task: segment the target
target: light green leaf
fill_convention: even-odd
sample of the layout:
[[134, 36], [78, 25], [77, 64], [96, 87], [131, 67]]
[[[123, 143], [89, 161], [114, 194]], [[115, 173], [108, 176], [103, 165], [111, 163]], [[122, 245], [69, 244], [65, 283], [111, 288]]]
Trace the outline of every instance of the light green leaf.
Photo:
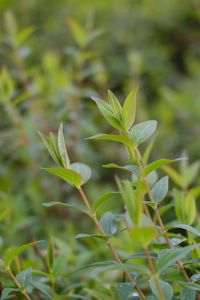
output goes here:
[[69, 158], [67, 153], [65, 141], [63, 133], [63, 126], [61, 122], [58, 132], [58, 146], [60, 154], [62, 160], [63, 166], [64, 167], [68, 169], [70, 167], [70, 163]]
[[115, 216], [112, 212], [106, 211], [108, 212], [104, 213], [100, 220], [100, 223], [103, 228], [105, 233], [110, 236], [114, 235], [117, 231], [117, 226]]
[[140, 175], [140, 171], [138, 167], [139, 166], [134, 165], [130, 165], [120, 166], [114, 163], [111, 163], [103, 165], [104, 168], [112, 168], [121, 169], [127, 171], [128, 171], [137, 175]]
[[91, 268], [94, 269], [100, 269], [100, 271], [117, 270], [125, 270], [134, 271], [143, 274], [149, 274], [149, 269], [146, 267], [142, 265], [136, 264], [126, 264], [122, 263], [120, 264], [115, 261], [101, 261], [103, 262], [99, 262], [91, 264], [86, 265], [74, 271], [75, 272]]
[[56, 153], [54, 151], [54, 147], [52, 147], [52, 145], [50, 141], [50, 138], [42, 133], [43, 132], [38, 131], [38, 133], [43, 142], [49, 153], [52, 158], [55, 162], [57, 164], [60, 166], [63, 166], [60, 163], [59, 159], [57, 157]]
[[[173, 297], [173, 290], [172, 286], [168, 283], [162, 280], [159, 280], [159, 283], [163, 292], [164, 295], [167, 300], [171, 300]], [[153, 293], [158, 299], [160, 299], [160, 295], [154, 279], [151, 279], [150, 282], [150, 286]]]
[[65, 181], [69, 184], [76, 187], [76, 188], [80, 188], [80, 187], [83, 182], [83, 180], [80, 174], [74, 171], [74, 170], [62, 168], [41, 168], [43, 169], [50, 173], [55, 175], [59, 177]]
[[122, 108], [118, 100], [112, 91], [108, 90], [108, 100], [112, 108], [112, 110], [115, 116], [120, 119], [121, 117]]
[[111, 126], [119, 130], [123, 130], [123, 128], [120, 121], [116, 118], [112, 111], [112, 107], [108, 103], [103, 100], [99, 99], [95, 97], [92, 97], [93, 101], [94, 100], [98, 107], [100, 111], [104, 117], [108, 122]]
[[89, 214], [88, 210], [83, 205], [74, 203], [70, 203], [56, 202], [47, 202], [42, 204], [44, 205], [42, 206], [48, 207], [52, 207], [57, 206], [70, 208], [78, 210], [80, 212], [87, 214]]
[[106, 241], [110, 238], [110, 235], [105, 235], [91, 234], [89, 234], [81, 233], [77, 235], [74, 237], [78, 239], [83, 238], [93, 238], [102, 239]]
[[147, 121], [137, 124], [131, 128], [130, 133], [132, 137], [134, 142], [137, 146], [144, 142], [153, 135], [153, 134], [156, 130], [157, 126], [157, 121], [153, 120], [149, 120], [151, 121]]
[[136, 96], [138, 89], [138, 87], [136, 87], [130, 92], [125, 101], [122, 110], [122, 116], [125, 130], [129, 130], [133, 124], [135, 120], [136, 112]]
[[138, 244], [145, 248], [151, 243], [154, 238], [156, 234], [156, 229], [148, 226], [149, 227], [133, 227], [130, 229], [129, 230], [130, 235], [134, 244]]
[[41, 241], [37, 241], [35, 242], [34, 242], [22, 245], [22, 246], [15, 248], [9, 248], [6, 252], [4, 259], [4, 262], [7, 267], [9, 267], [15, 258], [16, 257], [22, 253], [23, 252], [27, 250], [32, 247], [33, 247]]
[[76, 20], [72, 18], [68, 18], [67, 21], [67, 22], [71, 31], [73, 35], [73, 37], [75, 41], [79, 47], [84, 48], [87, 44], [88, 38], [87, 33], [84, 29]]
[[17, 288], [4, 288], [2, 292], [0, 300], [6, 300], [10, 298], [11, 297], [9, 297], [12, 292], [17, 292], [20, 290]]
[[128, 181], [124, 181], [122, 186], [120, 188], [121, 194], [127, 209], [133, 223], [138, 225], [139, 224], [140, 224], [142, 216], [143, 204], [143, 197], [142, 193], [140, 189], [133, 189], [132, 184], [132, 183]]
[[95, 135], [91, 137], [87, 138], [87, 140], [91, 139], [102, 140], [108, 140], [121, 143], [126, 145], [130, 145], [130, 141], [131, 142], [129, 138], [119, 135], [109, 134], [99, 134]]
[[157, 268], [159, 272], [160, 273], [164, 272], [168, 267], [173, 265], [176, 262], [184, 258], [193, 250], [199, 247], [200, 245], [200, 244], [194, 244], [196, 245], [192, 245], [184, 247], [169, 250], [159, 257], [157, 263]]
[[158, 204], [159, 203], [164, 199], [168, 192], [168, 183], [169, 179], [168, 176], [164, 176], [166, 177], [161, 178], [154, 186], [151, 191], [151, 193], [155, 202]]
[[86, 165], [81, 163], [74, 163], [70, 165], [70, 169], [73, 170], [79, 174], [80, 174], [83, 180], [83, 183], [86, 183], [90, 178], [92, 174], [92, 172], [90, 168]]
[[115, 195], [120, 193], [118, 192], [111, 192], [107, 193], [96, 200], [93, 206], [93, 210], [96, 211], [98, 211], [99, 207], [114, 196]]
[[153, 171], [161, 167], [166, 165], [180, 160], [184, 159], [186, 158], [179, 158], [177, 159], [163, 159], [157, 160], [151, 163], [145, 167], [145, 175], [147, 175]]

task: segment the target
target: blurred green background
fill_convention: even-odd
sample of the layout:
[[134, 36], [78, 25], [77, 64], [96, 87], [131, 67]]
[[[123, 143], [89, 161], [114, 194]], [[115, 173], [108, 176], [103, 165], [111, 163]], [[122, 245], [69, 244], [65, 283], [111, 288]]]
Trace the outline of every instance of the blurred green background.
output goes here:
[[[86, 162], [93, 170], [93, 179], [87, 186], [92, 199], [96, 199], [113, 185], [112, 172], [101, 168], [102, 164], [110, 162], [127, 162], [126, 152], [119, 146], [108, 143], [91, 142], [83, 139], [97, 133], [111, 131], [89, 97], [96, 95], [105, 98], [107, 89], [114, 91], [121, 101], [135, 85], [139, 85], [137, 122], [155, 118], [159, 123], [152, 159], [179, 157], [185, 150], [191, 161], [198, 161], [200, 144], [199, 134], [200, 110], [200, 6], [198, 0], [173, 0], [169, 1], [129, 0], [120, 1], [102, 0], [85, 1], [71, 0], [48, 1], [42, 0], [0, 0], [0, 163], [0, 194], [1, 198], [0, 221], [0, 251], [2, 255], [7, 245], [17, 245], [35, 239], [47, 240], [48, 236], [53, 235], [65, 244], [70, 266], [79, 265], [86, 262], [93, 256], [92, 252], [81, 251], [89, 245], [78, 244], [72, 235], [78, 233], [80, 228], [87, 230], [89, 224], [76, 212], [60, 209], [49, 209], [42, 206], [42, 202], [67, 200], [78, 201], [77, 196], [72, 189], [53, 177], [43, 172], [39, 167], [53, 165], [48, 156], [37, 134], [37, 130], [45, 132], [56, 131], [62, 121], [68, 147], [72, 161]], [[29, 261], [35, 268], [39, 263], [36, 256]], [[111, 202], [112, 207], [117, 210], [116, 204]]]

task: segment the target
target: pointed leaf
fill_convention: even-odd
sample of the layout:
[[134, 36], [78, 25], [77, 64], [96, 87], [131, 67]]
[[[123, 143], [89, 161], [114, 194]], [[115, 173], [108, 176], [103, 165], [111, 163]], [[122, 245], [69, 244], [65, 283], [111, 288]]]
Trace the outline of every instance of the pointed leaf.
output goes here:
[[98, 107], [100, 111], [104, 117], [108, 122], [113, 127], [119, 130], [123, 130], [123, 128], [120, 121], [116, 118], [112, 111], [112, 107], [108, 103], [103, 100], [99, 99], [95, 97], [91, 98], [94, 100]]
[[130, 133], [133, 139], [133, 140], [137, 146], [144, 142], [153, 135], [153, 134], [156, 130], [157, 126], [157, 121], [153, 120], [149, 120], [151, 121], [147, 121], [137, 124], [131, 128]]
[[175, 249], [171, 250], [169, 250], [166, 252], [160, 257], [159, 258], [157, 262], [157, 268], [159, 272], [160, 273], [161, 273], [166, 270], [169, 266], [171, 266], [176, 262], [186, 257], [191, 251], [200, 246], [200, 244], [194, 244], [196, 245], [192, 245]]
[[200, 231], [193, 227], [186, 224], [176, 224], [169, 227], [174, 228], [178, 228], [186, 230], [199, 237], [200, 237]]
[[81, 184], [82, 184], [83, 180], [80, 174], [74, 171], [74, 170], [62, 168], [41, 168], [43, 169], [50, 173], [55, 175], [59, 177], [65, 181], [69, 184], [76, 187], [76, 188], [80, 188]]
[[103, 235], [91, 234], [93, 235], [89, 234], [81, 233], [77, 235], [74, 237], [78, 239], [83, 238], [93, 238], [102, 239], [106, 241], [110, 238], [110, 235]]
[[124, 103], [122, 110], [122, 114], [124, 126], [126, 130], [129, 130], [132, 126], [135, 120], [136, 112], [136, 96], [138, 89], [138, 87], [137, 87], [131, 91], [127, 97]]
[[34, 246], [39, 243], [39, 241], [35, 241], [37, 242], [34, 242], [22, 245], [22, 246], [15, 248], [11, 248], [7, 250], [4, 258], [4, 262], [6, 266], [10, 266], [14, 259], [23, 252]]
[[108, 90], [108, 99], [110, 104], [112, 108], [113, 113], [114, 113], [117, 118], [121, 118], [122, 107], [121, 106], [118, 100], [112, 91]]
[[98, 134], [96, 135], [95, 135], [91, 137], [87, 138], [87, 140], [91, 139], [102, 140], [108, 140], [121, 143], [126, 145], [130, 145], [130, 139], [126, 137], [120, 135], [108, 134]]
[[67, 168], [67, 170], [70, 166], [70, 163], [69, 158], [67, 153], [65, 141], [63, 133], [63, 126], [61, 122], [58, 132], [58, 146], [61, 158], [62, 158], [63, 167]]
[[194, 290], [189, 289], [188, 287], [184, 287], [181, 291], [180, 298], [182, 300], [195, 300], [196, 298], [196, 291]]
[[133, 173], [137, 175], [140, 175], [140, 171], [138, 167], [139, 166], [134, 165], [130, 165], [120, 166], [116, 164], [112, 163], [107, 164], [103, 165], [104, 168], [113, 168], [120, 169]]
[[151, 163], [145, 167], [145, 175], [147, 175], [153, 171], [168, 164], [184, 159], [186, 158], [179, 158], [177, 159], [163, 159], [157, 160]]
[[71, 208], [78, 210], [78, 211], [86, 214], [90, 213], [88, 211], [83, 205], [74, 203], [70, 203], [56, 202], [47, 202], [42, 204], [44, 205], [42, 206], [48, 207], [52, 207], [57, 206]]
[[93, 210], [96, 211], [98, 211], [99, 207], [104, 203], [113, 197], [115, 195], [120, 193], [118, 192], [110, 192], [102, 196], [96, 200], [93, 206]]

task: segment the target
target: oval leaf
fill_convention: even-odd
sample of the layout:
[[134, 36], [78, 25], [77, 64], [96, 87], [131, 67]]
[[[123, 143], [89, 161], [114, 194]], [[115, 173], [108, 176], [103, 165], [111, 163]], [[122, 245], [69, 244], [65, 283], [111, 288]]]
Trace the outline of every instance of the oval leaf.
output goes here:
[[146, 121], [138, 124], [131, 128], [130, 133], [136, 145], [139, 145], [144, 142], [150, 137], [151, 137], [154, 132], [156, 131], [157, 125], [157, 121], [153, 120], [149, 120], [151, 121]]
[[155, 202], [158, 204], [159, 203], [164, 199], [168, 192], [168, 184], [169, 180], [168, 176], [166, 176], [162, 178], [156, 183], [151, 191], [153, 197]]
[[92, 174], [92, 173], [91, 169], [87, 165], [80, 163], [74, 163], [70, 165], [70, 169], [73, 170], [79, 174], [80, 174], [83, 180], [83, 183], [86, 183], [90, 178]]

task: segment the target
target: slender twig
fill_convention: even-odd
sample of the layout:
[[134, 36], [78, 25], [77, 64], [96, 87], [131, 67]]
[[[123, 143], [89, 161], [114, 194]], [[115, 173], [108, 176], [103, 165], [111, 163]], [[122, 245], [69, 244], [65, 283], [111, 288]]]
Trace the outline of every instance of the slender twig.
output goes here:
[[[92, 208], [82, 188], [80, 186], [79, 192], [83, 200], [83, 201], [89, 212], [89, 214], [91, 218], [96, 225], [101, 235], [104, 236], [106, 235], [104, 230], [97, 218], [95, 213]], [[146, 299], [142, 291], [135, 282], [134, 280], [128, 271], [125, 270], [124, 272], [130, 282], [134, 283], [134, 286], [140, 296], [142, 300], [144, 300]], [[113, 245], [111, 241], [109, 240], [108, 239], [107, 244], [113, 256], [114, 257], [118, 264], [122, 264], [122, 262]]]

